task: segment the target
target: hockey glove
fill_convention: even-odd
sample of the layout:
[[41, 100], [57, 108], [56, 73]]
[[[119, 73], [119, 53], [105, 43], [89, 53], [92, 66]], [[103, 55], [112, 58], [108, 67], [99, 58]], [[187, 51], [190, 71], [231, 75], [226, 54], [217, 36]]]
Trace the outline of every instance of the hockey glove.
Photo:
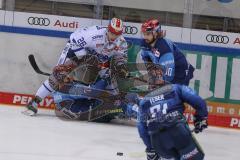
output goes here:
[[65, 64], [63, 65], [58, 65], [54, 67], [53, 72], [50, 76], [49, 79], [50, 86], [55, 90], [58, 90], [64, 86], [65, 84], [70, 83], [73, 81], [73, 78], [68, 75], [76, 68], [76, 65], [72, 64]]
[[194, 128], [195, 126], [194, 131], [196, 133], [202, 132], [202, 130], [208, 127], [208, 124], [207, 117], [201, 117], [197, 115], [195, 115], [194, 118]]
[[55, 67], [54, 66], [53, 75], [58, 81], [58, 82], [62, 82], [69, 83], [67, 82], [71, 81], [69, 77], [68, 78], [68, 74], [72, 71], [73, 71], [73, 70], [75, 66], [71, 64], [72, 65], [59, 65]]
[[158, 155], [154, 149], [146, 149], [146, 152], [147, 160], [159, 160], [159, 156]]

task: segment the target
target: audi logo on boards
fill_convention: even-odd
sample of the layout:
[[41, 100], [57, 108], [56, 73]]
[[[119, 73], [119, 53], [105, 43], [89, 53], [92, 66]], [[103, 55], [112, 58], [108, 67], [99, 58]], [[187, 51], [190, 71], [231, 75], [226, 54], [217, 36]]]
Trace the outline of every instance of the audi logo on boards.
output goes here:
[[49, 26], [50, 24], [50, 20], [48, 18], [36, 17], [29, 17], [28, 20], [28, 24], [33, 25], [45, 26]]
[[138, 28], [134, 26], [124, 26], [123, 31], [124, 34], [133, 34], [133, 35], [137, 34], [138, 30]]
[[228, 36], [218, 35], [208, 34], [206, 37], [207, 42], [218, 43], [227, 44], [229, 41], [229, 37]]

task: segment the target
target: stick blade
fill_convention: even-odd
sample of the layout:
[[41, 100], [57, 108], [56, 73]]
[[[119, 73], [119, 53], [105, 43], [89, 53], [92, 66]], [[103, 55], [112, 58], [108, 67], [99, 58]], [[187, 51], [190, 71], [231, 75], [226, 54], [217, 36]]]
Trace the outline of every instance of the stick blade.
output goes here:
[[35, 58], [33, 54], [30, 54], [28, 57], [30, 63], [33, 68], [34, 69], [36, 73], [48, 76], [50, 76], [50, 74], [45, 72], [42, 72], [39, 68], [36, 62]]

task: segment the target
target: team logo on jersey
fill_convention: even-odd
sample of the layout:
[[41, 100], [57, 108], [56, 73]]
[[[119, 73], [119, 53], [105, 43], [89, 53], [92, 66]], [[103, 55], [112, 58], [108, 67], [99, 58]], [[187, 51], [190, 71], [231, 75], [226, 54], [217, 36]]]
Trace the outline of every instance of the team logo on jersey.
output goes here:
[[160, 52], [156, 49], [154, 49], [156, 48], [152, 49], [152, 51], [156, 57], [159, 57], [160, 56]]

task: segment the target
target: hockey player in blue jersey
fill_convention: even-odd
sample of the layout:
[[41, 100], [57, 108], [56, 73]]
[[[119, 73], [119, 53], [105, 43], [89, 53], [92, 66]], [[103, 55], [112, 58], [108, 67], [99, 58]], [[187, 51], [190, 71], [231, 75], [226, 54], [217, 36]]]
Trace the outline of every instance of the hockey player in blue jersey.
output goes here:
[[163, 80], [158, 79], [162, 74], [160, 70], [158, 77], [157, 90], [155, 85], [155, 89], [151, 91], [140, 100], [135, 96], [130, 96], [131, 103], [137, 103], [139, 106], [138, 117], [138, 121], [137, 125], [139, 134], [144, 143], [146, 147], [147, 160], [203, 160], [204, 154], [202, 150], [197, 142], [193, 137], [189, 128], [186, 120], [183, 114], [184, 110], [184, 103], [190, 104], [196, 111], [194, 118], [194, 129], [195, 133], [199, 133], [208, 126], [207, 120], [208, 114], [206, 104], [204, 100], [199, 96], [190, 88], [188, 86], [176, 84], [168, 84]]
[[146, 64], [147, 69], [149, 72], [149, 84], [154, 83], [154, 79], [150, 77], [152, 77], [151, 69], [152, 70], [153, 69], [153, 65], [151, 64], [159, 64], [165, 67], [164, 71], [165, 73], [163, 77], [166, 81], [173, 83], [188, 85], [190, 80], [193, 76], [194, 69], [192, 65], [187, 62], [186, 58], [183, 54], [173, 42], [168, 39], [164, 38], [162, 30], [158, 20], [154, 19], [151, 19], [144, 22], [141, 27], [141, 30], [144, 38], [141, 47], [142, 47], [141, 51], [141, 55], [143, 60]]

